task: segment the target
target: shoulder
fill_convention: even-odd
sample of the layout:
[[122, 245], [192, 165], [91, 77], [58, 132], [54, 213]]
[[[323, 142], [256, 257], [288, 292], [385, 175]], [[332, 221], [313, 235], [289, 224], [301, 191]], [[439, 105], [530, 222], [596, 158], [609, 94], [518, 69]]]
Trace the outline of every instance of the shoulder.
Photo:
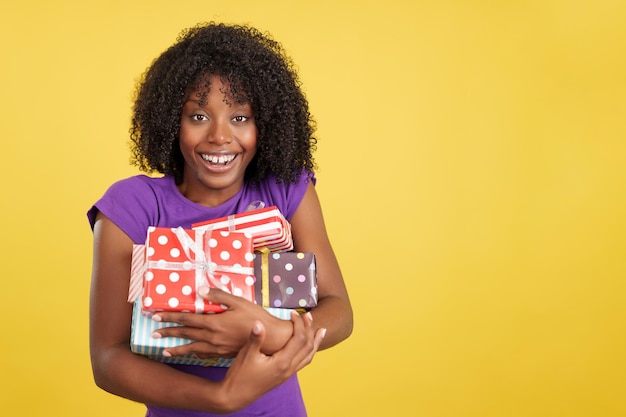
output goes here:
[[130, 207], [135, 206], [139, 206], [143, 207], [150, 206], [153, 201], [158, 201], [165, 195], [169, 194], [173, 185], [173, 177], [166, 176], [162, 177], [151, 177], [144, 175], [135, 176], [120, 180], [114, 183], [109, 187], [100, 200], [100, 204], [105, 204], [108, 202]]
[[150, 177], [146, 175], [138, 175], [130, 177], [118, 181], [112, 184], [107, 191], [107, 193], [123, 193], [121, 194], [138, 192], [141, 193], [157, 193], [161, 190], [169, 188], [170, 184], [173, 180], [173, 178], [168, 176], [158, 177]]
[[316, 179], [313, 173], [303, 171], [295, 183], [291, 183], [277, 180], [275, 176], [269, 175], [262, 180], [257, 184], [250, 187], [252, 192], [258, 191], [259, 195], [258, 200], [262, 201], [267, 205], [273, 205], [278, 207], [288, 221], [290, 220], [299, 206], [310, 183], [315, 184]]
[[165, 176], [156, 178], [143, 175], [138, 175], [117, 181], [110, 186], [103, 195], [90, 209], [87, 214], [92, 228], [94, 224], [96, 215], [99, 211], [106, 216], [128, 235], [134, 242], [138, 243], [145, 239], [145, 229], [158, 219], [160, 202], [169, 192], [173, 183], [173, 178]]

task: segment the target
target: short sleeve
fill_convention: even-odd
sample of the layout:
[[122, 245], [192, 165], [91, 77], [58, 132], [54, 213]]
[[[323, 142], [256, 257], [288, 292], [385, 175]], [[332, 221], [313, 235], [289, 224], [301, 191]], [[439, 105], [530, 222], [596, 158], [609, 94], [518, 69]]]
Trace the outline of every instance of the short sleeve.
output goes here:
[[274, 178], [268, 178], [266, 182], [267, 191], [271, 196], [272, 204], [278, 207], [287, 220], [290, 221], [298, 208], [307, 190], [309, 183], [315, 185], [316, 179], [313, 173], [303, 172], [295, 183], [279, 182]]
[[157, 224], [159, 215], [155, 192], [148, 182], [143, 180], [141, 175], [119, 181], [110, 186], [104, 194], [88, 211], [87, 215], [91, 228], [93, 229], [97, 213], [101, 212], [130, 237], [132, 241], [139, 244], [144, 243], [148, 226]]

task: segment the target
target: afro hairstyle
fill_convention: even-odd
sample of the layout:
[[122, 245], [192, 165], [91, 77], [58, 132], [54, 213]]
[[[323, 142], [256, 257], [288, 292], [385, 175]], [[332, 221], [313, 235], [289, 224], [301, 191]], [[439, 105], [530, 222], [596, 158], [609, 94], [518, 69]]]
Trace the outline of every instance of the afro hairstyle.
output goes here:
[[312, 173], [315, 167], [312, 154], [316, 149], [315, 122], [311, 116], [293, 61], [286, 55], [282, 46], [269, 35], [249, 26], [208, 23], [184, 30], [179, 36], [176, 43], [155, 59], [137, 83], [130, 131], [131, 163], [146, 173], [157, 172], [175, 177], [177, 183], [182, 182], [184, 162], [178, 141], [181, 115], [185, 97], [192, 91], [204, 91], [204, 99], [208, 93], [208, 84], [203, 84], [212, 76], [219, 76], [229, 84], [232, 97], [241, 103], [250, 102], [257, 129], [257, 152], [246, 171], [246, 180], [255, 183], [272, 173], [279, 182], [295, 182], [302, 172]]

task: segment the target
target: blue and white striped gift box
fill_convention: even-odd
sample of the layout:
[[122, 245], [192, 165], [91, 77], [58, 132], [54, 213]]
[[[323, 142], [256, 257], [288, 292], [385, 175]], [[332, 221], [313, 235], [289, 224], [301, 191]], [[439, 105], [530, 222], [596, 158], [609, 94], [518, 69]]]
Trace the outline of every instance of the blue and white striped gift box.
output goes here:
[[[131, 336], [131, 351], [151, 358], [160, 362], [190, 365], [225, 367], [229, 367], [233, 359], [217, 358], [213, 358], [201, 359], [194, 355], [189, 355], [173, 357], [165, 357], [161, 355], [164, 349], [184, 345], [193, 341], [188, 339], [173, 337], [152, 338], [152, 333], [158, 329], [168, 327], [177, 326], [179, 324], [163, 322], [157, 322], [146, 316], [142, 312], [140, 296], [134, 303], [133, 310]], [[271, 308], [265, 308], [269, 313], [281, 319], [290, 320], [291, 309]]]

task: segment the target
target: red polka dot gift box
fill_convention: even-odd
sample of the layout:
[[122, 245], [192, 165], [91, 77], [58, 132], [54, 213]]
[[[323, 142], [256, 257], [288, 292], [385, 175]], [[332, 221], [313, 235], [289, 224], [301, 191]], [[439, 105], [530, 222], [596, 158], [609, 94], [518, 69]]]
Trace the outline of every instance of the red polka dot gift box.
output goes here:
[[249, 233], [252, 237], [254, 250], [259, 250], [265, 248], [271, 251], [288, 251], [293, 249], [293, 244], [290, 224], [284, 217], [278, 208], [273, 206], [251, 210], [241, 213], [202, 222], [192, 224], [192, 229], [197, 230], [221, 230], [245, 232]]
[[[141, 291], [144, 311], [150, 312], [163, 311], [186, 311], [198, 313], [219, 312], [224, 310], [223, 306], [208, 302], [197, 294], [197, 289], [203, 286], [218, 288], [232, 294], [254, 301], [254, 287], [252, 238], [249, 234], [238, 232], [203, 230], [192, 230], [177, 228], [149, 227], [143, 257], [133, 258], [133, 263], [143, 262], [143, 267], [138, 270], [134, 264], [129, 293], [135, 291], [134, 295], [129, 295], [129, 301]], [[135, 281], [143, 281], [143, 288], [137, 291]]]
[[265, 307], [298, 309], [302, 308], [307, 309], [317, 306], [317, 287], [316, 262], [314, 253], [292, 252], [273, 252], [264, 251], [255, 253], [254, 265], [255, 285], [255, 301]]

